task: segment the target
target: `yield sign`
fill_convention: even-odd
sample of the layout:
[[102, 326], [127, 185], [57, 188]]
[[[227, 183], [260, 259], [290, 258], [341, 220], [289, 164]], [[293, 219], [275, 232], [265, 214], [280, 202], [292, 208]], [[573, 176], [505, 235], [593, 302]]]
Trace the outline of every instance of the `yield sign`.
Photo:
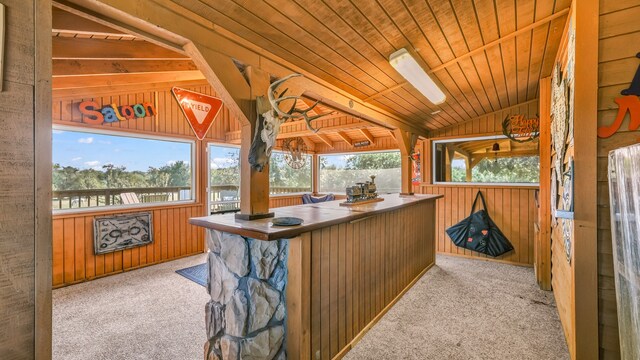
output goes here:
[[222, 107], [223, 103], [221, 99], [207, 95], [176, 87], [172, 87], [172, 93], [180, 105], [182, 111], [199, 140], [203, 140], [207, 132], [211, 126]]

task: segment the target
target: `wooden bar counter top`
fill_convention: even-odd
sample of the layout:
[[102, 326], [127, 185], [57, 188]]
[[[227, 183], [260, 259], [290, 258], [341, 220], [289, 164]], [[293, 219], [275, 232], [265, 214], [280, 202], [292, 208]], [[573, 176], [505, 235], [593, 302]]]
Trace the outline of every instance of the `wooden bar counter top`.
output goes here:
[[188, 221], [194, 225], [261, 240], [275, 240], [294, 237], [302, 233], [344, 222], [353, 222], [383, 212], [391, 211], [425, 201], [431, 201], [443, 197], [443, 195], [415, 195], [383, 194], [384, 201], [346, 207], [339, 205], [343, 200], [330, 201], [322, 203], [298, 205], [278, 208], [274, 209], [275, 217], [295, 217], [303, 219], [303, 224], [296, 226], [273, 226], [271, 218], [252, 220], [239, 220], [235, 218], [235, 214], [227, 214], [193, 218]]
[[207, 289], [211, 297], [206, 309], [208, 339], [205, 348], [205, 359], [236, 359], [240, 358], [326, 360], [342, 358], [418, 279], [435, 264], [435, 232], [436, 200], [443, 195], [382, 195], [383, 201], [344, 207], [337, 201], [293, 206], [273, 209], [276, 217], [297, 217], [304, 221], [301, 226], [273, 226], [272, 219], [237, 220], [233, 214], [217, 215], [190, 219], [191, 223], [205, 228], [209, 252], [208, 261], [210, 279]]

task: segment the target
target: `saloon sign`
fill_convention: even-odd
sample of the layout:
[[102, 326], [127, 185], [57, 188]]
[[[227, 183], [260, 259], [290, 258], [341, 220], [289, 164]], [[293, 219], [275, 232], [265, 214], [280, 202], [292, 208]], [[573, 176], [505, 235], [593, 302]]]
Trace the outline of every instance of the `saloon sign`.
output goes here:
[[539, 118], [526, 119], [524, 115], [512, 115], [506, 117], [502, 124], [503, 130], [503, 134], [515, 142], [526, 142], [531, 141], [539, 137], [540, 133], [540, 123]]
[[[637, 130], [640, 126], [640, 99], [637, 97], [640, 96], [640, 66], [636, 72], [631, 84], [629, 88], [621, 91], [622, 97], [618, 97], [613, 101], [619, 106], [617, 115], [613, 123], [609, 126], [603, 126], [598, 128], [597, 133], [599, 138], [608, 138], [615, 134], [620, 128], [627, 112], [630, 114], [630, 120], [628, 130], [631, 131]], [[640, 52], [635, 56], [640, 58]]]
[[112, 104], [100, 107], [98, 103], [94, 101], [84, 101], [79, 104], [79, 109], [82, 115], [82, 122], [93, 125], [100, 125], [104, 123], [111, 123], [121, 121], [130, 120], [138, 118], [143, 118], [156, 115], [157, 113], [155, 106], [151, 103], [144, 103], [132, 105], [118, 106], [116, 104]]

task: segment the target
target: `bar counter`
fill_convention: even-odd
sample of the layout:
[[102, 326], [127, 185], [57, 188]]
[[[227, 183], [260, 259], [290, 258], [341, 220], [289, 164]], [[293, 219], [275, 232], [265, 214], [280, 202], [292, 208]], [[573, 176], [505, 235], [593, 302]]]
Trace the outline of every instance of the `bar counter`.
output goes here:
[[342, 200], [273, 209], [276, 217], [297, 217], [303, 219], [303, 224], [291, 227], [272, 226], [271, 219], [236, 220], [233, 214], [217, 215], [190, 219], [190, 223], [207, 228], [208, 260], [210, 278], [208, 289], [211, 299], [206, 307], [207, 341], [205, 345], [205, 359], [234, 359], [244, 358], [277, 359], [326, 359], [341, 358], [368, 330], [435, 262], [435, 202], [441, 195], [405, 195], [382, 195], [384, 201], [347, 207], [338, 205]]

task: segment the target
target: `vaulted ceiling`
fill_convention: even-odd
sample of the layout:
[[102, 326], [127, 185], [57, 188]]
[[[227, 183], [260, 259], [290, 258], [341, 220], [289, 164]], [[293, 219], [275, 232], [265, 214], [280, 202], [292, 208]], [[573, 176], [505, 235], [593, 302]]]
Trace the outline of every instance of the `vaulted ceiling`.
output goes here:
[[[444, 127], [535, 99], [538, 94], [538, 80], [550, 74], [566, 21], [570, 0], [263, 0], [173, 0], [179, 5], [209, 20], [233, 34], [253, 43], [363, 100], [378, 106], [418, 125], [434, 129]], [[408, 48], [447, 94], [447, 101], [439, 106], [433, 105], [404, 80], [388, 63], [388, 55], [401, 48]]]

